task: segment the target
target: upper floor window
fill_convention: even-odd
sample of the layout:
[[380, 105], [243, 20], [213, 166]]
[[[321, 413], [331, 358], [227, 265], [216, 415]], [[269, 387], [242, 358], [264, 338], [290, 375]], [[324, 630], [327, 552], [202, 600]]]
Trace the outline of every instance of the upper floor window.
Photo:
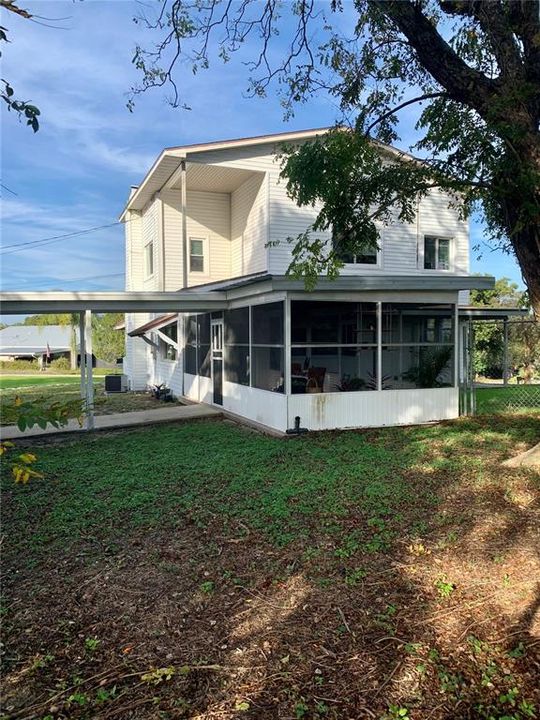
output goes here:
[[190, 238], [189, 244], [190, 256], [189, 262], [190, 272], [204, 272], [204, 246], [205, 242], [204, 239], [198, 238]]
[[332, 237], [332, 241], [335, 252], [336, 252], [341, 260], [346, 264], [377, 265], [378, 261], [378, 248], [364, 248], [359, 252], [354, 254], [341, 250], [340, 247], [343, 243], [342, 242], [343, 235], [334, 230]]
[[151, 277], [154, 273], [154, 245], [153, 241], [151, 241], [145, 245], [144, 250], [144, 261], [145, 277]]
[[433, 236], [424, 236], [424, 269], [439, 270], [450, 270], [450, 239]]

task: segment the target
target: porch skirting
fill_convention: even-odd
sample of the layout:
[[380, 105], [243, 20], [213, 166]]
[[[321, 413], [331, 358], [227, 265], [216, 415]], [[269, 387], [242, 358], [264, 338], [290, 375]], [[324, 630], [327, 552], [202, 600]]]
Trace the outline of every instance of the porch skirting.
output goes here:
[[[459, 417], [459, 387], [450, 387], [427, 389], [417, 389], [301, 394], [288, 396], [224, 381], [223, 409], [241, 417], [282, 432], [294, 427], [296, 417], [300, 416], [300, 426], [312, 431], [351, 428], [374, 427], [419, 424], [455, 418]], [[186, 375], [186, 397], [193, 401], [211, 403], [210, 379]]]

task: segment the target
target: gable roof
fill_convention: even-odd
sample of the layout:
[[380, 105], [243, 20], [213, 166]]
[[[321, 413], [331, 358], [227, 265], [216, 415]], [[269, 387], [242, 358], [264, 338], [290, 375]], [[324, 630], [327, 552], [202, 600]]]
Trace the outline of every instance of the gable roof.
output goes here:
[[[72, 328], [70, 326], [52, 325], [37, 326], [27, 325], [16, 326], [12, 325], [0, 330], [0, 355], [27, 355], [38, 354], [46, 351], [48, 345], [51, 352], [65, 352], [71, 349]], [[77, 340], [79, 334], [77, 328], [76, 332]]]
[[290, 131], [271, 134], [185, 145], [164, 148], [147, 173], [139, 186], [132, 186], [128, 200], [119, 220], [123, 220], [127, 210], [134, 206], [140, 210], [141, 203], [146, 204], [148, 198], [160, 189], [180, 166], [181, 162], [188, 157], [198, 153], [238, 147], [239, 148], [265, 144], [274, 142], [281, 143], [290, 141], [307, 139], [323, 134], [331, 129], [330, 126], [298, 131]]
[[[120, 221], [125, 221], [128, 209], [141, 210], [149, 201], [176, 173], [183, 161], [188, 160], [197, 162], [197, 154], [234, 148], [242, 148], [273, 143], [284, 143], [292, 141], [308, 140], [324, 134], [337, 127], [335, 125], [298, 131], [288, 131], [277, 133], [201, 143], [164, 148], [145, 176], [140, 185], [132, 187], [126, 204], [120, 216]], [[404, 151], [376, 140], [371, 141], [380, 148], [382, 152], [416, 161], [415, 157]], [[238, 173], [239, 169], [234, 170]]]

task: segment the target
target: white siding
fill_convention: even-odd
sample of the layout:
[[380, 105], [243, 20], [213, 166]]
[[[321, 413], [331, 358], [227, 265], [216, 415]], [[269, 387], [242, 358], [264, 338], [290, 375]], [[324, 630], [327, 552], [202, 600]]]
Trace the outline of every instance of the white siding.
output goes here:
[[[129, 313], [125, 315], [126, 331], [126, 345], [124, 367], [124, 372], [128, 377], [130, 388], [134, 390], [144, 390], [148, 382], [147, 362], [147, 346], [142, 340], [129, 337], [127, 333], [136, 327], [144, 323], [149, 317], [145, 314], [137, 314]], [[126, 275], [125, 288], [129, 291], [141, 290], [143, 285], [142, 246], [142, 219], [139, 214], [131, 212], [125, 227], [126, 245]]]
[[[147, 291], [156, 290], [160, 289], [159, 275], [160, 269], [160, 254], [158, 244], [159, 239], [158, 234], [158, 201], [153, 199], [142, 212], [142, 231], [141, 254], [142, 288]], [[154, 273], [150, 276], [146, 276], [146, 270], [144, 266], [144, 259], [145, 247], [149, 242], [153, 242], [153, 267]]]
[[131, 390], [145, 390], [151, 379], [151, 359], [149, 351], [150, 347], [140, 338], [135, 338], [129, 337], [127, 333], [148, 321], [149, 317], [147, 314], [132, 314], [126, 314], [126, 356], [124, 366], [124, 372], [128, 377]]
[[268, 230], [267, 221], [267, 199], [268, 187], [266, 177], [261, 174], [256, 174], [245, 182], [231, 194], [231, 276], [235, 277], [267, 270], [267, 251], [266, 247]]
[[163, 384], [169, 387], [175, 397], [182, 396], [182, 368], [181, 361], [171, 361], [162, 359], [157, 357], [154, 364], [153, 379], [152, 384], [157, 385]]
[[468, 222], [459, 218], [458, 208], [448, 207], [452, 200], [451, 196], [435, 189], [420, 202], [419, 223], [419, 239], [418, 268], [425, 273], [432, 273], [441, 271], [427, 271], [423, 269], [423, 236], [433, 235], [451, 238], [451, 271], [461, 274], [467, 274], [469, 270], [469, 239]]
[[224, 381], [223, 386], [223, 408], [237, 415], [274, 429], [282, 431], [287, 430], [287, 397], [283, 394], [275, 393]]
[[374, 392], [325, 393], [306, 395], [292, 395], [288, 397], [288, 426], [293, 428], [295, 416], [301, 417], [301, 426], [313, 430], [327, 430], [339, 428], [372, 427], [417, 424], [459, 417], [459, 388], [445, 388], [414, 390], [390, 390]]
[[[203, 238], [207, 241], [204, 273], [189, 273], [188, 280], [189, 286], [230, 278], [231, 267], [230, 214], [231, 197], [229, 193], [213, 193], [198, 191], [187, 191], [187, 206], [186, 219], [189, 253], [189, 237]], [[162, 192], [164, 219], [165, 269], [165, 289], [173, 291], [181, 289], [183, 280], [181, 190], [168, 190]]]
[[[311, 225], [317, 214], [317, 208], [308, 207], [300, 208], [287, 196], [285, 182], [279, 178], [280, 166], [275, 157], [276, 146], [269, 143], [258, 146], [197, 153], [197, 161], [265, 172], [267, 177], [268, 217], [266, 233], [261, 229], [253, 241], [260, 244], [259, 254], [255, 248], [251, 251], [255, 260], [252, 266], [244, 264], [245, 270], [241, 271], [242, 265], [240, 235], [237, 224], [246, 211], [241, 209], [242, 201], [247, 204], [248, 186], [256, 184], [254, 180], [250, 180], [233, 193], [232, 236], [232, 276], [267, 269], [273, 274], [284, 274], [292, 260], [291, 247], [287, 242], [288, 237], [295, 237]], [[348, 265], [341, 273], [349, 275], [359, 275], [377, 273], [394, 274], [423, 274], [423, 234], [435, 234], [452, 238], [452, 272], [465, 275], [469, 270], [469, 248], [468, 223], [460, 219], [457, 207], [448, 207], [453, 198], [435, 189], [429, 195], [420, 202], [418, 217], [411, 223], [393, 222], [386, 226], [381, 226], [381, 261], [378, 267]], [[267, 248], [267, 263], [262, 262], [262, 248], [269, 240], [271, 245]], [[322, 233], [318, 236], [329, 240], [329, 233]], [[263, 208], [262, 192], [257, 198]], [[260, 211], [257, 216], [264, 222], [264, 214]], [[238, 207], [238, 217], [234, 216]]]
[[[181, 316], [178, 320], [178, 334], [179, 344], [177, 358], [175, 361], [165, 359], [161, 357], [157, 348], [150, 353], [150, 361], [152, 370], [151, 375], [151, 384], [156, 385], [162, 384], [168, 386], [175, 397], [180, 397], [183, 393], [182, 379], [183, 365], [183, 354], [182, 350], [183, 340], [183, 320]], [[153, 333], [154, 342], [158, 344], [158, 337], [156, 333]]]
[[165, 261], [165, 285], [164, 289], [168, 291], [176, 291], [182, 287], [183, 270], [182, 259], [182, 227], [181, 204], [181, 190], [173, 189], [175, 190], [164, 190], [159, 194], [163, 202], [163, 210]]
[[200, 237], [208, 240], [208, 251], [209, 257], [205, 257], [205, 273], [189, 273], [189, 286], [230, 278], [230, 193], [211, 193], [196, 191], [187, 191], [187, 227], [188, 245], [190, 237]]

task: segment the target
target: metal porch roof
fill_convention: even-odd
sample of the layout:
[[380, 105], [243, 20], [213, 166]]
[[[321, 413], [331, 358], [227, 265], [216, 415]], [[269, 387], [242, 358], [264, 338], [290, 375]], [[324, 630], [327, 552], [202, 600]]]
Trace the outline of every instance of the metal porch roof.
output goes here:
[[226, 293], [216, 292], [195, 292], [183, 290], [176, 292], [13, 292], [0, 292], [0, 307], [2, 314], [64, 313], [75, 312], [82, 312], [88, 309], [97, 312], [203, 312], [224, 309], [227, 305]]
[[[262, 273], [247, 277], [240, 277], [178, 291], [144, 292], [132, 291], [114, 292], [0, 292], [0, 305], [2, 314], [60, 313], [81, 312], [88, 309], [97, 312], [138, 312], [181, 313], [204, 312], [227, 309], [229, 300], [243, 290], [245, 295], [250, 295], [250, 286], [266, 282], [269, 291], [301, 291], [305, 290], [304, 281], [287, 276], [278, 276]], [[455, 291], [471, 289], [491, 289], [494, 285], [495, 279], [489, 276], [453, 275], [386, 275], [373, 273], [367, 276], [340, 276], [336, 279], [320, 278], [315, 288], [316, 292], [365, 291]]]

